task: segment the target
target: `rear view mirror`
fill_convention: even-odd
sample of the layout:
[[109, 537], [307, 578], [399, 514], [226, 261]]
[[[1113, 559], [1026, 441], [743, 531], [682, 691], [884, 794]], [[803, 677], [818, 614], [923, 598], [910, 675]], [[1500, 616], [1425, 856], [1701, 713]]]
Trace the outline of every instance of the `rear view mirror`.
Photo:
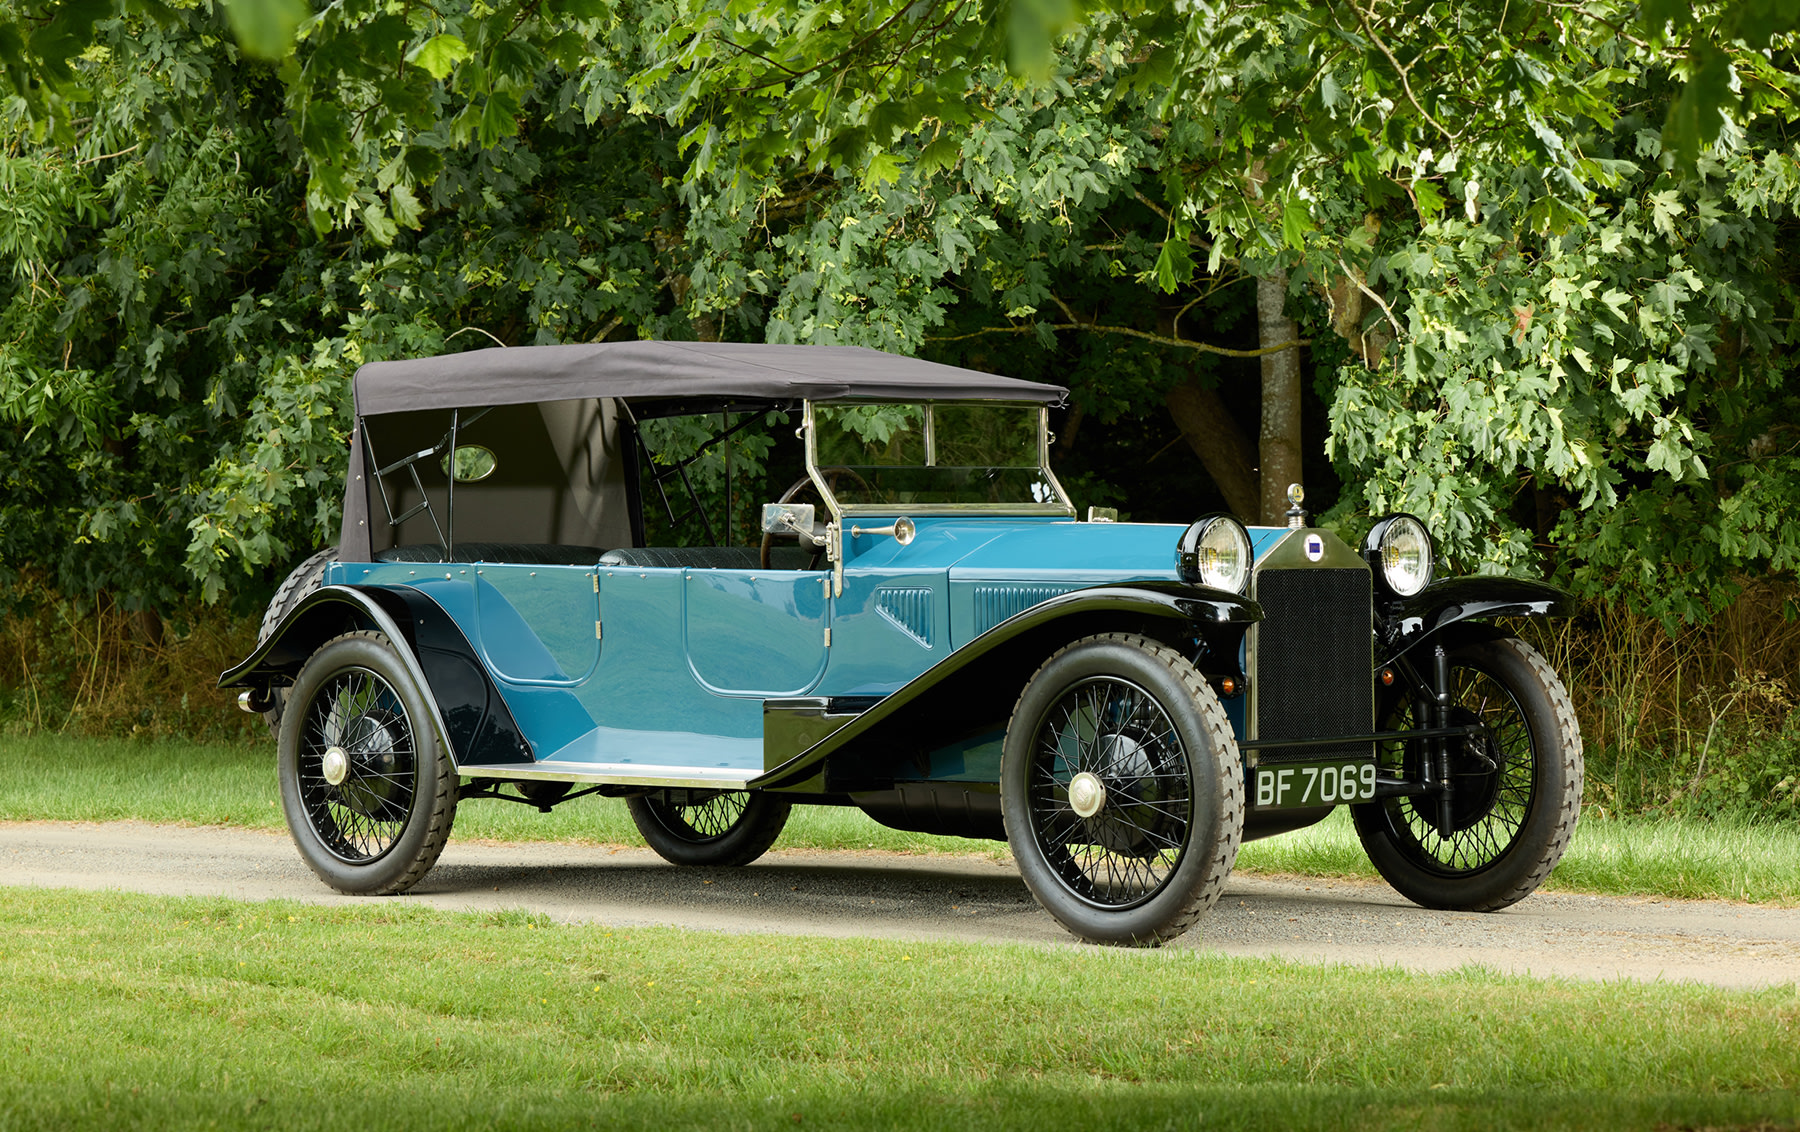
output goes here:
[[764, 533], [775, 534], [803, 535], [809, 538], [813, 536], [815, 520], [815, 504], [773, 503], [764, 505], [763, 512], [762, 529]]

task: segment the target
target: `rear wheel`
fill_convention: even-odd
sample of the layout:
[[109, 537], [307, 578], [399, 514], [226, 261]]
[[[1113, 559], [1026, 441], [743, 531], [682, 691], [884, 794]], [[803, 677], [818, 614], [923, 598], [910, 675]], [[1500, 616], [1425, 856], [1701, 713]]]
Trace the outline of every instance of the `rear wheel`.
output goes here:
[[[1483, 724], [1486, 733], [1458, 745], [1449, 758], [1452, 802], [1449, 827], [1442, 827], [1435, 796], [1387, 798], [1353, 807], [1355, 826], [1372, 863], [1397, 891], [1424, 907], [1487, 912], [1514, 904], [1535, 890], [1559, 861], [1576, 826], [1585, 778], [1580, 734], [1565, 688], [1539, 652], [1520, 640], [1506, 639], [1458, 646], [1448, 651], [1455, 724]], [[1425, 742], [1381, 744], [1376, 758], [1382, 773], [1415, 781], [1422, 776]], [[1402, 702], [1387, 718], [1392, 730], [1416, 726], [1414, 706]]]
[[650, 847], [667, 861], [684, 866], [743, 866], [762, 856], [776, 842], [788, 818], [792, 804], [784, 797], [761, 792], [670, 789], [627, 799], [630, 816]]
[[1153, 946], [1184, 933], [1218, 897], [1235, 861], [1243, 826], [1243, 774], [1235, 741], [1216, 698], [1194, 666], [1176, 651], [1139, 635], [1112, 634], [1079, 640], [1053, 655], [1031, 679], [1015, 707], [1004, 741], [1000, 791], [1008, 840], [1025, 883], [1039, 903], [1076, 936], [1097, 943]]
[[304, 665], [292, 689], [278, 741], [278, 775], [284, 813], [293, 838], [308, 866], [330, 886], [344, 893], [376, 895], [404, 892], [435, 864], [447, 840], [455, 816], [458, 779], [437, 738], [422, 691], [413, 682], [385, 634], [360, 630], [327, 641]]

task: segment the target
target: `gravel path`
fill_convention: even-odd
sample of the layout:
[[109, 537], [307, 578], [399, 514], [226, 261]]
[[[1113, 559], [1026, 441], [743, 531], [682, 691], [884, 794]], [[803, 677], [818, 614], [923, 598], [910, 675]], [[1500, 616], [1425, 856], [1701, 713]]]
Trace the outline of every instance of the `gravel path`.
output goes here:
[[[646, 850], [536, 843], [485, 844], [453, 840], [436, 868], [404, 899], [452, 910], [532, 909], [562, 920], [625, 926], [667, 924], [705, 930], [929, 940], [944, 939], [1074, 946], [1069, 937], [1033, 902], [1011, 864], [966, 857], [927, 857], [871, 852], [775, 851], [747, 869], [675, 869]], [[1539, 893], [1504, 913], [1434, 913], [1409, 904], [1381, 884], [1239, 874], [1228, 882], [1219, 906], [1173, 948], [1320, 962], [1391, 965], [1418, 971], [1444, 971], [1472, 964], [1513, 973], [1594, 979], [1689, 980], [1732, 988], [1800, 982], [1800, 910], [1724, 903]], [[366, 901], [333, 894], [309, 872], [284, 833], [120, 823], [0, 823], [0, 886], [46, 886], [339, 904]]]

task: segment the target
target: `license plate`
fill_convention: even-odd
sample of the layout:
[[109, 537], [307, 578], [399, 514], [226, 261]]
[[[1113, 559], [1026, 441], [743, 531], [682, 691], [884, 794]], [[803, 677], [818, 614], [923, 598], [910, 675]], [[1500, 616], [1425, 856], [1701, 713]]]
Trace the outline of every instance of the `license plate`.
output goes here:
[[1260, 809], [1294, 808], [1368, 801], [1376, 796], [1376, 767], [1372, 761], [1284, 764], [1256, 767], [1252, 777], [1254, 807]]

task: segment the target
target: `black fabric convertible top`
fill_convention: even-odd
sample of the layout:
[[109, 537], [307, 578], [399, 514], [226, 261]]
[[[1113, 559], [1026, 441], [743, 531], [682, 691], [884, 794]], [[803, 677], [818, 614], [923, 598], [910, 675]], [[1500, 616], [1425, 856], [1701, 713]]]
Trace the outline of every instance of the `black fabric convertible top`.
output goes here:
[[939, 364], [861, 347], [655, 341], [624, 342], [483, 349], [444, 356], [365, 364], [355, 375], [356, 406], [362, 416], [422, 409], [464, 408], [590, 398], [720, 397], [779, 400], [808, 399], [916, 400], [975, 399], [1060, 404], [1066, 394], [1063, 388]]
[[[683, 401], [791, 403], [802, 399], [891, 401], [982, 400], [1058, 404], [1064, 389], [855, 347], [637, 341], [633, 342], [484, 349], [445, 356], [366, 364], [356, 372], [354, 387], [359, 423], [352, 439], [340, 537], [340, 560], [363, 563], [425, 545], [450, 548], [436, 558], [404, 557], [406, 561], [466, 560], [472, 555], [535, 561], [522, 544], [592, 563], [604, 549], [630, 548], [633, 540], [628, 477], [637, 473], [631, 447], [621, 437], [632, 401], [660, 414]], [[454, 410], [462, 410], [456, 444], [485, 447], [498, 459], [491, 475], [455, 488], [453, 509], [444, 448]]]

